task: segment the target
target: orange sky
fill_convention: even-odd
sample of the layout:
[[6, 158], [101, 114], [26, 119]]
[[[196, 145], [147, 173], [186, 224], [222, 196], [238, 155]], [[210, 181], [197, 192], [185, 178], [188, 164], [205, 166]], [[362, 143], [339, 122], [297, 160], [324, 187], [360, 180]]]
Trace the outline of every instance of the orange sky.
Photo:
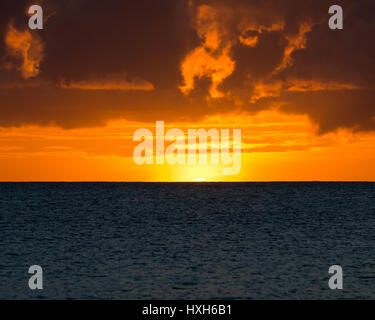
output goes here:
[[[132, 135], [137, 128], [143, 127], [155, 132], [155, 124], [145, 123], [132, 123], [125, 121], [112, 122], [104, 127], [68, 130], [52, 127], [27, 126], [0, 130], [0, 147], [1, 181], [194, 181], [201, 178], [210, 181], [306, 181], [319, 180], [326, 181], [375, 180], [375, 171], [373, 167], [375, 153], [369, 146], [375, 142], [375, 134], [354, 134], [344, 130], [320, 136], [316, 135], [314, 127], [307, 116], [293, 116], [283, 114], [275, 110], [261, 112], [255, 115], [228, 115], [224, 118], [219, 115], [210, 117], [199, 123], [199, 127], [209, 128], [213, 127], [226, 128], [231, 125], [242, 129], [242, 166], [240, 174], [233, 176], [222, 176], [222, 165], [135, 165], [132, 156], [133, 149], [139, 143], [132, 141]], [[186, 132], [188, 128], [195, 128], [198, 124], [186, 123], [167, 124], [168, 128], [177, 127]]]
[[[345, 29], [339, 32], [329, 30], [326, 0], [308, 1], [308, 5], [301, 5], [299, 1], [287, 0], [281, 5], [279, 1], [267, 0], [261, 3], [235, 0], [229, 5], [226, 1], [183, 0], [176, 2], [165, 0], [151, 4], [146, 1], [108, 1], [105, 12], [99, 5], [82, 2], [40, 2], [45, 12], [45, 30], [29, 30], [24, 20], [28, 2], [23, 0], [0, 11], [0, 181], [329, 181], [375, 181], [375, 143], [375, 78], [373, 74], [375, 46], [362, 35], [375, 28], [371, 18], [361, 16], [365, 9], [371, 10], [373, 3], [363, 0], [361, 8], [349, 0], [342, 0], [346, 14]], [[131, 140], [136, 129], [145, 128], [155, 132], [155, 123], [161, 119], [168, 128], [178, 128], [186, 132], [190, 128], [242, 129], [242, 158], [240, 174], [233, 176], [223, 176], [222, 165], [136, 165], [132, 156], [137, 143]]]

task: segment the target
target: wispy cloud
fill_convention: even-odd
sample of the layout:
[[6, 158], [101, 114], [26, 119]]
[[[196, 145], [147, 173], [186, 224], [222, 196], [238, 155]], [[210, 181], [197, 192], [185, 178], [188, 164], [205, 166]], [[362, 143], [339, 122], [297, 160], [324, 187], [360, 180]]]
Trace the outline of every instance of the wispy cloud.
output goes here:
[[[35, 77], [39, 74], [39, 67], [44, 55], [43, 53], [44, 47], [43, 43], [40, 37], [37, 33], [32, 33], [28, 30], [19, 30], [14, 27], [13, 23], [9, 23], [8, 28], [5, 39], [5, 44], [6, 44], [8, 53], [14, 57], [19, 61], [15, 67], [20, 71], [24, 79]], [[5, 67], [9, 69], [13, 67], [9, 62]]]
[[108, 90], [123, 91], [134, 90], [149, 91], [154, 90], [154, 86], [151, 83], [141, 79], [136, 79], [130, 81], [126, 79], [126, 75], [111, 75], [105, 76], [100, 78], [95, 76], [90, 77], [88, 80], [76, 81], [61, 81], [58, 86], [64, 89], [69, 89], [92, 90]]

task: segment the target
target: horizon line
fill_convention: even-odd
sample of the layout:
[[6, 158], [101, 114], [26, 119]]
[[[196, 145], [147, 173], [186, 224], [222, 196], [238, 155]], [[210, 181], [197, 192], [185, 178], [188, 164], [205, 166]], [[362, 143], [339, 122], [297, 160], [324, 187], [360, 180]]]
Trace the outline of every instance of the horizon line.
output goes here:
[[195, 180], [187, 181], [121, 181], [99, 180], [39, 180], [22, 180], [18, 181], [0, 181], [0, 183], [190, 183], [199, 184], [222, 183], [375, 183], [375, 180], [273, 180], [265, 181], [261, 180], [257, 181], [193, 181]]

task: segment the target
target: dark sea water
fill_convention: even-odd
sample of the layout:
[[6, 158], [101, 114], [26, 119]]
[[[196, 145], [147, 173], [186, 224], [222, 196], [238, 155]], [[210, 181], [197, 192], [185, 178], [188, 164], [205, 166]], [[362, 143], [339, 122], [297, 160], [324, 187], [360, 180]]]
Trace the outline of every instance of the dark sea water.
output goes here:
[[[51, 299], [313, 299], [375, 298], [375, 183], [114, 183], [1, 183], [0, 188], [0, 299], [46, 298]], [[341, 265], [344, 272], [344, 290], [330, 290], [328, 286], [328, 267], [337, 264]], [[44, 289], [32, 291], [28, 286], [28, 267], [35, 264], [43, 267]]]

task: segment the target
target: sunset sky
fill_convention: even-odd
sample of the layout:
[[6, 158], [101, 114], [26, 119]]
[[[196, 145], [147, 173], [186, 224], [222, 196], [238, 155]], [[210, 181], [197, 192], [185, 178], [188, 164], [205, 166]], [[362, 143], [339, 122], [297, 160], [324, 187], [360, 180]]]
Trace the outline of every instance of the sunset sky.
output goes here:
[[[375, 2], [371, 0], [271, 0], [131, 0], [117, 1], [60, 0], [32, 1], [0, 1], [0, 181], [197, 181], [375, 181], [375, 43], [372, 38], [375, 31]], [[137, 144], [132, 138], [138, 128], [147, 128], [154, 133], [157, 120], [163, 120], [167, 128], [179, 128], [186, 132], [190, 128], [242, 129], [242, 170], [237, 176], [222, 176], [222, 165], [136, 165], [133, 160], [133, 151]], [[344, 30], [331, 31], [328, 27], [328, 7], [334, 3], [344, 8]], [[27, 11], [31, 4], [40, 4], [44, 11], [44, 30], [29, 30]]]

